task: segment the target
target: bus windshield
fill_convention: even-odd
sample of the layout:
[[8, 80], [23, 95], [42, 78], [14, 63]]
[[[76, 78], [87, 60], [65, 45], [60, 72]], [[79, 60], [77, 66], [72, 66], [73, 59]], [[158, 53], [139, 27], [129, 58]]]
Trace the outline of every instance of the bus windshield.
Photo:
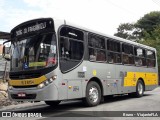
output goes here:
[[11, 46], [11, 71], [22, 71], [39, 69], [48, 67], [52, 67], [52, 66], [56, 65], [57, 61], [56, 63], [56, 38], [54, 33], [44, 33], [46, 34], [41, 34], [30, 37], [24, 39], [18, 40], [14, 40], [14, 41]]

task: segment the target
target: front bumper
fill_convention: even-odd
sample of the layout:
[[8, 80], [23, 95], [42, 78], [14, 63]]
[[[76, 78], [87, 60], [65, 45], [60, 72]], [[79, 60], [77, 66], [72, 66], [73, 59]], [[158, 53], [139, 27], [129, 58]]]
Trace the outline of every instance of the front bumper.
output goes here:
[[[52, 101], [56, 100], [54, 101], [58, 100], [58, 90], [57, 86], [53, 83], [49, 84], [50, 85], [43, 87], [45, 88], [38, 89], [37, 87], [29, 88], [14, 88], [10, 90], [8, 90], [9, 99], [15, 101], [47, 101], [52, 100]], [[19, 93], [23, 93], [27, 96], [23, 97], [25, 96], [21, 97], [23, 96], [19, 97], [18, 95]]]

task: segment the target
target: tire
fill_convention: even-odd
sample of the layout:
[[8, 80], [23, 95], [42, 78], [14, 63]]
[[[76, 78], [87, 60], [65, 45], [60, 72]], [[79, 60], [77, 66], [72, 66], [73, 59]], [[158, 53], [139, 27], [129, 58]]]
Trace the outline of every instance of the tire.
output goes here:
[[138, 80], [136, 87], [136, 91], [135, 96], [138, 97], [142, 97], [144, 93], [144, 85], [142, 81], [140, 80]]
[[60, 105], [58, 104], [62, 101], [45, 101], [46, 104], [50, 106], [55, 106]]
[[99, 104], [101, 101], [101, 90], [99, 84], [96, 82], [92, 81], [88, 83], [86, 90], [86, 98], [84, 100], [85, 105], [89, 107], [95, 106]]

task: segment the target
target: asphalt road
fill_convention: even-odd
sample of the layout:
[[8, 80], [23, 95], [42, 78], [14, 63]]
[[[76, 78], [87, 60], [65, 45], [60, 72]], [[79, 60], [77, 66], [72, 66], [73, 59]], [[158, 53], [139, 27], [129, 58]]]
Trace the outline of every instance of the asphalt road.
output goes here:
[[[12, 111], [20, 113], [40, 113], [42, 116], [42, 118], [28, 118], [33, 120], [38, 119], [48, 120], [48, 119], [69, 120], [97, 120], [124, 120], [122, 119], [128, 120], [132, 119], [141, 120], [145, 119], [150, 120], [159, 120], [160, 118], [160, 87], [159, 87], [152, 91], [145, 92], [144, 96], [140, 98], [132, 98], [127, 95], [121, 96], [117, 96], [112, 98], [108, 97], [106, 97], [105, 102], [95, 107], [85, 107], [82, 102], [83, 101], [78, 100], [74, 101], [68, 101], [62, 102], [59, 106], [55, 107], [51, 107], [47, 105], [42, 102], [38, 103], [27, 103], [14, 106], [12, 106], [6, 107], [0, 110], [1, 111]], [[151, 113], [155, 115], [158, 113], [159, 117], [139, 117], [137, 116], [141, 114], [146, 115], [147, 113]], [[12, 118], [12, 119], [18, 119], [16, 118]], [[143, 111], [148, 111], [146, 112]], [[134, 117], [131, 116], [133, 115]], [[99, 116], [97, 117], [94, 116]]]

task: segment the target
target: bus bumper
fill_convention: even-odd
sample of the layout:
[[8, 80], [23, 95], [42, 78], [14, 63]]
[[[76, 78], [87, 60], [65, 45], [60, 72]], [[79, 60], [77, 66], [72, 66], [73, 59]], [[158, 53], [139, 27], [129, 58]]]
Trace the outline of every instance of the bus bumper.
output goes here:
[[58, 90], [57, 86], [53, 83], [52, 84], [48, 84], [50, 85], [44, 87], [40, 89], [36, 88], [38, 87], [30, 88], [14, 88], [10, 90], [8, 90], [8, 95], [10, 100], [17, 101], [51, 101], [52, 99], [52, 101], [56, 100], [54, 101], [58, 100]]

